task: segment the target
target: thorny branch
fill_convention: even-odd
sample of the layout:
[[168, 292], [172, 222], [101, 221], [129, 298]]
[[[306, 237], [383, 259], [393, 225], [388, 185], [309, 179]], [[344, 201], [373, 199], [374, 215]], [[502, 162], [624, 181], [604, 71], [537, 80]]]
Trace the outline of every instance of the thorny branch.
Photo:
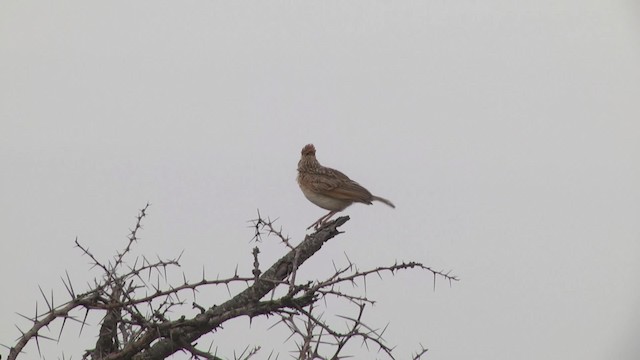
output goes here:
[[[197, 348], [196, 341], [206, 334], [216, 331], [228, 320], [242, 316], [254, 317], [275, 314], [281, 319], [274, 325], [285, 324], [297, 346], [296, 357], [300, 359], [340, 359], [345, 357], [346, 346], [358, 338], [367, 349], [371, 344], [390, 359], [394, 359], [393, 350], [382, 338], [385, 329], [375, 329], [365, 324], [363, 317], [365, 308], [375, 302], [364, 294], [351, 293], [338, 287], [342, 284], [356, 285], [356, 281], [365, 281], [369, 275], [413, 269], [430, 272], [435, 280], [438, 276], [450, 282], [459, 280], [448, 272], [438, 271], [417, 262], [404, 262], [360, 271], [350, 260], [346, 267], [334, 269], [334, 274], [325, 279], [313, 279], [300, 282], [296, 277], [298, 269], [328, 241], [341, 233], [337, 229], [349, 220], [348, 216], [339, 217], [306, 237], [296, 247], [270, 219], [253, 219], [254, 241], [261, 243], [264, 236], [275, 236], [287, 248], [287, 253], [265, 270], [260, 267], [258, 246], [254, 247], [251, 276], [240, 276], [236, 270], [232, 276], [222, 279], [209, 279], [203, 274], [201, 280], [193, 282], [183, 277], [183, 283], [178, 285], [168, 284], [167, 269], [178, 267], [181, 254], [176, 259], [150, 261], [143, 256], [131, 259], [133, 246], [139, 239], [138, 235], [150, 204], [147, 204], [137, 215], [135, 225], [130, 231], [126, 246], [110, 261], [102, 261], [76, 239], [74, 245], [104, 274], [83, 293], [77, 293], [68, 274], [62, 280], [70, 299], [62, 304], [55, 306], [52, 293], [50, 299], [40, 290], [48, 309], [43, 313], [36, 312], [32, 317], [21, 315], [32, 323], [30, 329], [21, 333], [15, 344], [9, 348], [9, 360], [17, 359], [29, 343], [34, 342], [41, 356], [40, 339], [59, 341], [68, 320], [80, 323], [81, 330], [88, 326], [87, 319], [89, 313], [103, 313], [95, 348], [87, 350], [82, 358], [95, 360], [136, 359], [163, 359], [177, 352], [185, 352], [195, 359], [223, 359], [211, 352], [211, 346], [206, 350]], [[245, 284], [246, 288], [223, 303], [202, 305], [195, 302], [195, 293], [201, 288], [224, 285], [228, 290], [231, 283]], [[350, 324], [345, 331], [339, 331], [335, 325], [323, 318], [321, 299], [325, 304], [329, 299], [345, 301], [356, 306], [357, 316], [335, 315]], [[183, 310], [186, 303], [181, 294], [186, 291], [193, 293], [192, 309], [197, 310], [195, 315], [186, 315]], [[248, 347], [235, 359], [248, 359], [254, 356], [261, 347]], [[56, 321], [61, 323], [57, 338], [42, 334]], [[412, 359], [419, 359], [427, 350], [422, 347]], [[271, 299], [263, 300], [271, 292]]]

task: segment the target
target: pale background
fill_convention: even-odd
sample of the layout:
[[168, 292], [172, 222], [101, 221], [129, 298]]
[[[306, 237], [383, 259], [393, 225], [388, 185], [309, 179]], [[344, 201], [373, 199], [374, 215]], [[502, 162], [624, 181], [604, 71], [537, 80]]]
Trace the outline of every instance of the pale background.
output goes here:
[[[439, 360], [478, 359], [639, 359], [640, 351], [640, 7], [636, 1], [239, 1], [4, 1], [0, 2], [0, 230], [1, 252], [0, 343], [10, 345], [19, 333], [14, 326], [29, 327], [15, 312], [30, 315], [45, 308], [37, 285], [61, 303], [66, 297], [59, 277], [67, 270], [79, 291], [99, 272], [88, 272], [88, 262], [72, 244], [76, 236], [104, 260], [123, 246], [138, 209], [152, 202], [137, 251], [150, 256], [172, 257], [184, 250], [182, 271], [196, 280], [204, 267], [211, 276], [231, 274], [236, 265], [248, 276], [252, 234], [246, 221], [255, 217], [256, 209], [278, 221], [297, 243], [303, 236], [305, 227], [325, 212], [305, 200], [294, 181], [301, 146], [313, 141], [322, 164], [340, 169], [376, 193], [397, 203], [394, 211], [381, 204], [349, 207], [345, 234], [327, 244], [308, 266], [307, 274], [321, 276], [348, 257], [361, 268], [414, 259], [439, 269], [451, 270], [463, 280], [451, 287], [440, 281], [433, 292], [431, 278], [423, 272], [408, 272], [369, 281], [367, 294], [379, 301], [366, 318], [379, 328], [390, 322], [385, 338], [405, 358], [422, 344], [430, 349], [427, 358]], [[262, 360], [286, 338], [263, 330], [273, 322], [254, 323], [248, 336], [246, 318], [228, 326], [226, 337], [213, 338], [221, 356], [229, 357], [248, 340], [263, 347]], [[64, 334], [60, 345], [41, 341], [46, 358], [79, 358], [94, 340], [95, 327], [78, 338], [76, 328]], [[274, 240], [260, 243], [264, 264], [282, 255], [284, 248]], [[24, 359], [39, 357], [33, 345]]]

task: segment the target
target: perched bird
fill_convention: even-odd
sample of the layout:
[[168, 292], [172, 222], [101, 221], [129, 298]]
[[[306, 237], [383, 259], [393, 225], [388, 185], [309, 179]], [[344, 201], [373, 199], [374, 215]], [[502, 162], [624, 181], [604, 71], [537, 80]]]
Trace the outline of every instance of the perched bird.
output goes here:
[[388, 200], [371, 194], [368, 190], [341, 172], [337, 170], [322, 166], [317, 160], [315, 155], [316, 151], [313, 144], [309, 144], [304, 146], [301, 152], [301, 158], [298, 164], [298, 174], [297, 181], [303, 193], [308, 200], [320, 207], [330, 211], [329, 213], [319, 219], [306, 229], [313, 227], [318, 228], [325, 223], [334, 215], [338, 212], [343, 210], [355, 202], [371, 205], [373, 201], [380, 201], [393, 208], [396, 208], [394, 204]]

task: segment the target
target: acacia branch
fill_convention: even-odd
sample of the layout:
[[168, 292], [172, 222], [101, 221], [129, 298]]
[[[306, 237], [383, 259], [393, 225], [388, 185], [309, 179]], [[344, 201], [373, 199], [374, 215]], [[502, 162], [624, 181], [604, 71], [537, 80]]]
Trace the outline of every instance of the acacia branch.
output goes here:
[[[217, 330], [227, 321], [242, 316], [252, 317], [276, 314], [282, 319], [276, 324], [285, 323], [293, 334], [303, 339], [297, 344], [299, 359], [337, 359], [346, 357], [341, 353], [352, 339], [361, 339], [364, 347], [374, 343], [378, 350], [393, 360], [392, 348], [381, 339], [383, 333], [368, 326], [362, 320], [365, 306], [376, 302], [366, 296], [366, 280], [370, 275], [412, 269], [429, 271], [435, 279], [442, 278], [450, 282], [459, 280], [448, 272], [435, 270], [418, 262], [404, 262], [362, 271], [349, 261], [348, 266], [341, 268], [334, 266], [334, 273], [325, 279], [297, 280], [297, 270], [329, 240], [342, 232], [337, 229], [350, 219], [346, 215], [326, 224], [311, 235], [307, 235], [299, 245], [293, 246], [289, 238], [269, 220], [254, 219], [255, 232], [254, 239], [260, 242], [262, 234], [273, 236], [286, 246], [288, 252], [265, 271], [261, 271], [258, 257], [260, 250], [256, 246], [252, 252], [252, 276], [246, 277], [238, 275], [237, 267], [233, 276], [222, 279], [208, 280], [203, 271], [202, 280], [190, 283], [183, 275], [184, 281], [180, 286], [167, 285], [167, 268], [178, 266], [180, 258], [150, 262], [144, 256], [135, 258], [132, 266], [127, 258], [136, 243], [149, 203], [136, 216], [136, 224], [129, 235], [126, 247], [110, 261], [103, 263], [76, 239], [75, 244], [91, 261], [92, 266], [102, 270], [104, 277], [95, 281], [88, 292], [77, 295], [68, 276], [62, 279], [71, 300], [58, 307], [41, 291], [49, 311], [39, 316], [37, 309], [34, 318], [24, 317], [33, 322], [32, 327], [21, 335], [15, 347], [10, 349], [9, 360], [15, 360], [29, 341], [34, 340], [40, 352], [39, 339], [51, 339], [40, 333], [57, 319], [62, 319], [61, 334], [67, 319], [80, 322], [84, 328], [89, 311], [104, 311], [95, 349], [87, 350], [82, 359], [103, 360], [127, 359], [141, 360], [164, 359], [177, 352], [188, 352], [195, 358], [220, 359], [209, 351], [198, 350], [196, 341], [204, 335]], [[340, 319], [347, 320], [349, 325], [346, 331], [339, 331], [323, 319], [323, 313], [314, 314], [320, 300], [329, 299], [347, 301], [357, 306], [357, 316], [335, 315]], [[240, 281], [248, 287], [222, 304], [196, 304], [196, 291], [203, 286], [227, 286]], [[184, 290], [191, 290], [193, 294], [192, 308], [199, 311], [191, 317], [170, 318], [175, 308], [182, 309], [187, 302], [181, 299]], [[360, 280], [365, 281], [365, 295], [360, 295], [342, 291], [338, 285], [345, 283], [354, 285]], [[247, 353], [248, 346], [238, 358], [248, 359], [256, 354], [261, 347], [255, 347]], [[84, 309], [84, 319], [80, 321], [71, 314]], [[414, 355], [414, 360], [419, 358], [427, 351], [423, 348]], [[329, 347], [329, 356], [321, 355]], [[263, 300], [269, 293], [273, 294], [269, 300]], [[304, 326], [298, 326], [295, 321], [303, 321]], [[281, 296], [274, 296], [279, 288]]]

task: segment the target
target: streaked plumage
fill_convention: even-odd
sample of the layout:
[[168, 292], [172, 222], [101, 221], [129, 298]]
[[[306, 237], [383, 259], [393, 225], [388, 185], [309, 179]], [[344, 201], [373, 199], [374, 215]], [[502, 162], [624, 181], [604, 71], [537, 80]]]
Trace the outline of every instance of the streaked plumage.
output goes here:
[[317, 160], [315, 156], [316, 149], [311, 143], [304, 146], [301, 152], [301, 158], [298, 164], [298, 174], [297, 181], [303, 193], [308, 200], [320, 207], [330, 211], [329, 213], [321, 218], [308, 228], [315, 227], [317, 228], [323, 224], [336, 213], [343, 210], [355, 202], [358, 202], [370, 205], [374, 201], [380, 201], [395, 209], [395, 205], [388, 200], [371, 194], [367, 189], [351, 179], [343, 173], [337, 170], [322, 166]]

